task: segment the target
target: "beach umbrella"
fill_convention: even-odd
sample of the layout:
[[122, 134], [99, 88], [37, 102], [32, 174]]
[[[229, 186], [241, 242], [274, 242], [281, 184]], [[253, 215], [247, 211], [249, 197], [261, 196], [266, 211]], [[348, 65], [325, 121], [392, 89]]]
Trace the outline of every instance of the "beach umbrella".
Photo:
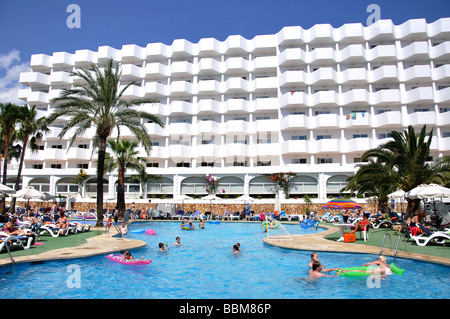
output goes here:
[[210, 211], [211, 209], [212, 201], [221, 201], [222, 199], [214, 194], [209, 194], [209, 195], [202, 197], [201, 200], [209, 200], [210, 202]]
[[450, 189], [437, 184], [422, 184], [406, 193], [406, 197], [410, 198], [411, 199], [430, 199], [440, 197], [450, 197]]
[[55, 196], [47, 192], [43, 192], [45, 193], [42, 193], [42, 196], [38, 199], [44, 200], [42, 201], [46, 201], [56, 198]]
[[255, 199], [254, 198], [248, 195], [242, 195], [238, 197], [234, 200], [238, 201], [247, 202], [251, 202]]
[[23, 188], [11, 196], [18, 198], [28, 199], [28, 206], [29, 204], [30, 199], [41, 199], [41, 198], [43, 195], [43, 193], [31, 186], [26, 186], [28, 187]]
[[184, 209], [184, 201], [187, 200], [192, 200], [193, 198], [187, 195], [183, 194], [180, 195], [176, 196], [178, 197], [173, 198], [173, 201], [177, 202], [181, 202], [181, 207], [182, 205]]
[[6, 194], [4, 195], [13, 194], [15, 193], [15, 190], [3, 184], [0, 184], [0, 194]]
[[325, 204], [322, 208], [323, 209], [340, 209], [338, 210], [345, 209], [362, 209], [362, 206], [354, 201], [349, 199], [341, 198], [340, 197], [331, 200]]
[[398, 190], [394, 192], [389, 194], [388, 197], [389, 199], [404, 198], [406, 193], [402, 190]]

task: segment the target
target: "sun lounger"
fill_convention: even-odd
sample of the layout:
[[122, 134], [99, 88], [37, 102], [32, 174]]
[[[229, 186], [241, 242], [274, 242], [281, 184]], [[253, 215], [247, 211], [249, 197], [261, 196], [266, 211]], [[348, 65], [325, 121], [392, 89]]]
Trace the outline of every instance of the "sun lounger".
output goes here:
[[33, 241], [33, 237], [19, 235], [21, 236], [10, 235], [4, 232], [0, 232], [0, 252], [4, 249], [7, 244], [10, 249], [12, 248], [27, 249], [31, 248], [31, 244]]
[[59, 235], [65, 236], [69, 234], [70, 229], [68, 228], [60, 228], [56, 227], [56, 225], [49, 224], [45, 224], [40, 227], [40, 231], [39, 235], [43, 235], [46, 233], [50, 234], [53, 237], [59, 237]]
[[450, 241], [450, 234], [445, 232], [440, 231], [432, 232], [430, 231], [422, 225], [421, 224], [417, 224], [417, 226], [424, 232], [420, 235], [416, 236], [411, 236], [411, 238], [415, 241], [418, 246], [425, 246], [431, 242], [433, 242], [439, 244], [444, 244], [447, 242], [445, 241]]
[[240, 220], [240, 214], [239, 212], [235, 212], [229, 216], [230, 218], [230, 220], [234, 220], [235, 219]]
[[177, 214], [175, 216], [174, 215], [172, 219], [177, 219], [179, 220], [184, 216], [185, 212], [184, 210], [178, 210]]

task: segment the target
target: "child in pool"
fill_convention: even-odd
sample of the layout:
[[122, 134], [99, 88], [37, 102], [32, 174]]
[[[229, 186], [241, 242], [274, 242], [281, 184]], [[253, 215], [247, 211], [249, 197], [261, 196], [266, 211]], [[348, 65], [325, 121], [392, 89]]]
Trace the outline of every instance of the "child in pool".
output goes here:
[[232, 254], [235, 254], [240, 253], [240, 245], [235, 244], [234, 246], [233, 244], [233, 249]]
[[[125, 260], [129, 260], [130, 261], [135, 260], [135, 259], [131, 254], [129, 251], [125, 251], [123, 255], [123, 257]], [[141, 257], [140, 260], [143, 260], [143, 257]]]
[[200, 220], [199, 223], [199, 227], [200, 229], [204, 229], [204, 224], [203, 220]]
[[176, 243], [175, 241], [174, 246], [181, 246], [182, 244], [180, 240], [180, 237], [177, 236], [176, 239]]
[[[159, 243], [159, 250], [157, 251], [162, 252], [168, 252], [169, 248], [167, 243], [163, 244], [164, 243]], [[165, 250], [164, 248], [165, 245]]]

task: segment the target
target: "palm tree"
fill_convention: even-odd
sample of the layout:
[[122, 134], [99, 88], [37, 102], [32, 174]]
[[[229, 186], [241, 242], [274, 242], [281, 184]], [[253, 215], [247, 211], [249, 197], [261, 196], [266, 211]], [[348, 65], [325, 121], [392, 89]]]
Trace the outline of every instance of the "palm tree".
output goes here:
[[71, 76], [77, 76], [82, 80], [74, 83], [71, 89], [64, 89], [60, 97], [50, 100], [51, 104], [56, 105], [54, 112], [48, 116], [47, 121], [51, 123], [60, 118], [70, 118], [59, 135], [61, 139], [70, 129], [76, 129], [69, 146], [74, 142], [75, 138], [83, 134], [88, 128], [95, 127], [96, 131], [93, 141], [94, 148], [98, 148], [97, 184], [97, 226], [103, 226], [103, 179], [105, 171], [105, 161], [107, 140], [115, 128], [119, 136], [121, 127], [126, 127], [136, 136], [148, 153], [151, 149], [151, 142], [144, 125], [143, 120], [155, 123], [162, 127], [163, 123], [158, 117], [147, 112], [134, 109], [133, 106], [145, 103], [157, 103], [154, 99], [142, 98], [124, 100], [123, 95], [126, 89], [135, 82], [129, 83], [119, 90], [121, 72], [118, 67], [114, 67], [112, 58], [107, 63], [103, 71], [96, 64], [91, 64], [91, 68], [83, 68], [78, 71], [71, 72]]
[[145, 169], [143, 162], [146, 160], [138, 157], [139, 151], [135, 150], [139, 142], [124, 139], [122, 140], [109, 140], [108, 142], [112, 151], [114, 156], [107, 154], [105, 162], [105, 170], [108, 172], [118, 170], [117, 204], [117, 208], [120, 214], [125, 211], [125, 174], [128, 169], [140, 170]]
[[[426, 140], [426, 125], [422, 129], [418, 135], [412, 126], [410, 126], [402, 132], [393, 131], [389, 133], [393, 140], [373, 149], [369, 150], [363, 154], [362, 160], [367, 160], [371, 159], [384, 165], [388, 169], [392, 171], [391, 174], [396, 177], [394, 185], [406, 192], [422, 184], [433, 182], [441, 184], [446, 184], [450, 173], [450, 157], [444, 157], [432, 162], [428, 162], [430, 153], [430, 147], [433, 135], [433, 129], [430, 132]], [[407, 214], [411, 216], [416, 214], [419, 209], [420, 200], [416, 199], [408, 199]]]
[[[21, 189], [19, 188], [24, 160], [25, 154], [27, 148], [28, 142], [32, 151], [38, 151], [38, 146], [37, 141], [43, 138], [43, 133], [48, 131], [44, 118], [36, 119], [37, 113], [35, 106], [29, 108], [23, 105], [20, 109], [18, 124], [18, 130], [16, 130], [16, 139], [21, 142], [22, 145], [20, 155], [20, 159], [18, 171], [16, 180], [15, 189], [17, 190]], [[14, 196], [11, 201], [9, 212], [13, 213], [15, 209], [15, 203], [16, 199]]]
[[378, 198], [378, 209], [386, 213], [389, 213], [388, 195], [396, 190], [398, 186], [396, 183], [397, 177], [394, 170], [380, 162], [376, 162], [371, 159], [366, 163], [357, 165], [358, 170], [356, 174], [347, 178], [347, 185], [340, 192], [350, 191], [358, 196], [365, 195]]
[[[20, 108], [19, 106], [11, 103], [5, 103], [7, 104], [0, 103], [0, 125], [2, 129], [3, 141], [4, 141], [3, 150], [3, 159], [4, 157], [3, 165], [3, 169], [2, 184], [6, 185], [7, 173], [7, 166], [9, 158], [9, 149], [12, 144], [14, 139], [13, 137], [15, 133], [15, 127], [18, 120], [18, 116]], [[5, 206], [5, 197], [2, 200], [2, 210]]]

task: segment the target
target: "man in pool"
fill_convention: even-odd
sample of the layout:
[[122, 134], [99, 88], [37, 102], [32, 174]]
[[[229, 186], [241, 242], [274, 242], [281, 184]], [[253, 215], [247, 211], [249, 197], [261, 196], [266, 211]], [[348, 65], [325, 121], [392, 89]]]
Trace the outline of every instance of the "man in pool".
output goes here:
[[[336, 276], [334, 275], [327, 275], [323, 273], [322, 265], [319, 261], [315, 261], [312, 263], [312, 267], [310, 271], [308, 276], [311, 278], [332, 277]], [[339, 268], [336, 268], [332, 269], [325, 269], [328, 271], [337, 271], [341, 269]]]
[[174, 246], [181, 246], [182, 244], [180, 240], [180, 237], [177, 236], [176, 239], [176, 243], [175, 241]]

